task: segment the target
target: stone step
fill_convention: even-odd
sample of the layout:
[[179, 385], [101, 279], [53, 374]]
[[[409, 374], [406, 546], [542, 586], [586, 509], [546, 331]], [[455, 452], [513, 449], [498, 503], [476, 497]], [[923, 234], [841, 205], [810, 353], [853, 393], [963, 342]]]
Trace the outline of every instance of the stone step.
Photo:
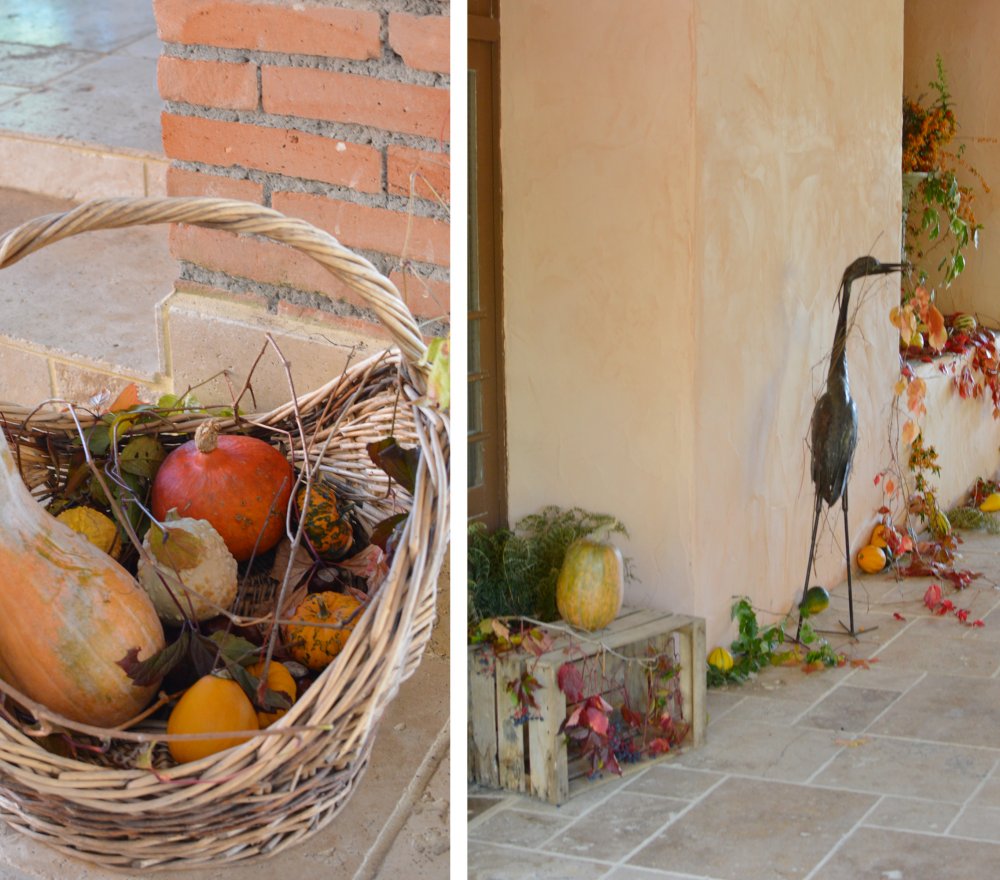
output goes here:
[[[25, 404], [55, 396], [83, 400], [108, 383], [109, 375], [156, 386], [163, 372], [157, 323], [157, 304], [170, 293], [178, 268], [169, 254], [166, 226], [152, 226], [81, 234], [49, 246], [0, 272], [0, 400]], [[31, 218], [72, 208], [72, 201], [16, 190], [0, 189], [0, 229], [4, 232]]]

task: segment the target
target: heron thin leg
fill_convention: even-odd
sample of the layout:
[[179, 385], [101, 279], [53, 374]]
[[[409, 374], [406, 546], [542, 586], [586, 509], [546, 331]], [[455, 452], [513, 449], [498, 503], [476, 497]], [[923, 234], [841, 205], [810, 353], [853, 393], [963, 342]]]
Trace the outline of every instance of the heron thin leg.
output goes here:
[[[805, 576], [803, 591], [803, 602], [809, 587], [810, 574], [812, 570], [818, 527], [822, 505], [822, 499], [817, 491], [815, 498], [814, 515], [807, 566]], [[796, 632], [796, 642], [800, 634], [802, 622], [801, 611]]]
[[842, 500], [842, 506], [844, 519], [845, 547], [849, 608], [849, 627], [848, 632], [853, 638], [856, 634], [854, 620], [851, 555], [850, 538], [848, 523], [848, 491], [845, 484]]

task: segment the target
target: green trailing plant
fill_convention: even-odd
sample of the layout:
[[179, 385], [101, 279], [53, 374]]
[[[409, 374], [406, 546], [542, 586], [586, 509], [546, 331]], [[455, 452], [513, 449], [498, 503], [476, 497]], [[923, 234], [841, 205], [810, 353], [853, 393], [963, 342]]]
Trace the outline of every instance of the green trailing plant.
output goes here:
[[[576, 507], [570, 509], [548, 506], [537, 513], [524, 517], [512, 529], [502, 528], [490, 532], [482, 523], [470, 524], [468, 537], [469, 624], [474, 627], [489, 618], [527, 617], [543, 621], [558, 620], [555, 596], [556, 583], [568, 546], [580, 537], [598, 537], [604, 540], [615, 534], [627, 537], [627, 529], [617, 518], [606, 514], [595, 514]], [[631, 577], [626, 564], [626, 578]]]
[[732, 683], [743, 683], [768, 665], [803, 664], [804, 669], [812, 671], [818, 668], [840, 666], [845, 662], [844, 656], [834, 651], [827, 641], [819, 636], [808, 621], [803, 620], [797, 637], [788, 635], [784, 629], [792, 622], [792, 614], [788, 614], [779, 622], [762, 627], [748, 597], [738, 597], [731, 606], [731, 618], [737, 622], [738, 634], [729, 647], [734, 661], [731, 669], [724, 670], [709, 664], [707, 668], [707, 683], [710, 688]]

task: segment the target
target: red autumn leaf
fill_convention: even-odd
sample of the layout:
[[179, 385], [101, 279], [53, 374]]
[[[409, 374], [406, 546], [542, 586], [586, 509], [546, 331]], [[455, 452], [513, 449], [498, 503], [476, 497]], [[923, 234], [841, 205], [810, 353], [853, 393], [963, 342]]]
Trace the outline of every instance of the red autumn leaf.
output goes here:
[[649, 751], [651, 755], [657, 755], [669, 752], [671, 748], [670, 742], [664, 738], [656, 738], [649, 743]]
[[559, 667], [557, 674], [557, 681], [559, 689], [563, 692], [570, 703], [575, 703], [582, 700], [584, 683], [582, 674], [577, 666], [567, 661]]
[[954, 605], [951, 600], [945, 599], [933, 609], [934, 613], [939, 616], [943, 616], [954, 609]]
[[934, 304], [928, 304], [925, 321], [929, 330], [927, 340], [931, 347], [939, 352], [944, 346], [947, 340], [947, 331], [943, 316]]
[[111, 413], [125, 411], [140, 404], [137, 385], [134, 383], [130, 383], [118, 395], [108, 408], [107, 412]]
[[898, 612], [894, 612], [893, 614], [893, 618], [900, 621], [906, 621], [906, 619], [903, 615]]
[[621, 710], [621, 715], [626, 724], [633, 728], [641, 728], [643, 724], [644, 720], [643, 716], [639, 713], [627, 706], [623, 706]]
[[598, 708], [588, 706], [584, 711], [582, 717], [583, 724], [601, 736], [605, 736], [609, 728], [609, 720], [607, 715]]
[[969, 625], [975, 627], [983, 627], [986, 625], [982, 619], [976, 619]]
[[563, 726], [566, 728], [577, 727], [580, 723], [580, 718], [584, 707], [581, 705], [575, 708], [565, 720]]
[[970, 613], [969, 609], [956, 609], [955, 612], [956, 617], [963, 623], [967, 622]]
[[942, 597], [941, 587], [937, 584], [931, 584], [925, 592], [923, 599], [924, 604], [930, 609], [933, 610], [940, 604]]
[[849, 665], [853, 668], [858, 668], [871, 669], [871, 664], [879, 662], [876, 656], [875, 658], [866, 659], [862, 658], [852, 659]]

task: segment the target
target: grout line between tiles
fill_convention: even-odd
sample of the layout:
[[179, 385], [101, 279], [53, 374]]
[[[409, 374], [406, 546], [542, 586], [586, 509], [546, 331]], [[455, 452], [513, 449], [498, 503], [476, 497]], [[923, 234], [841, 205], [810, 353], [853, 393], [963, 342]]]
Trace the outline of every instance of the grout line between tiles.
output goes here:
[[949, 837], [957, 822], [962, 818], [966, 811], [971, 805], [973, 800], [982, 790], [997, 771], [998, 762], [994, 762], [994, 766], [989, 773], [985, 775], [981, 781], [965, 800], [951, 821], [944, 830], [943, 834]]
[[847, 840], [854, 834], [857, 829], [861, 827], [869, 815], [881, 804], [886, 795], [880, 795], [870, 807], [864, 813], [846, 833], [842, 834], [830, 849], [810, 871], [805, 876], [802, 880], [811, 880], [823, 867], [840, 849]]

